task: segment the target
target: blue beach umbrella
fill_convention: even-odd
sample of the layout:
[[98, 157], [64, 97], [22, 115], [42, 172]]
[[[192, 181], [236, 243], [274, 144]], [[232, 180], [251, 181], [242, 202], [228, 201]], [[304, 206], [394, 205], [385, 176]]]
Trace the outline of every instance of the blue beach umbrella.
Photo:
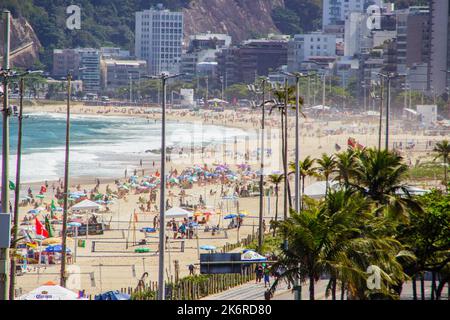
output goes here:
[[213, 251], [217, 249], [215, 246], [209, 245], [205, 245], [198, 247], [202, 250], [209, 251]]
[[228, 220], [229, 219], [233, 219], [237, 217], [237, 215], [235, 214], [231, 214], [227, 215], [223, 218]]
[[[58, 253], [62, 252], [62, 246], [60, 245], [57, 245], [53, 246], [48, 246], [44, 251], [46, 252], [53, 253], [57, 252]], [[66, 247], [66, 252], [69, 253], [72, 251], [70, 249]]]

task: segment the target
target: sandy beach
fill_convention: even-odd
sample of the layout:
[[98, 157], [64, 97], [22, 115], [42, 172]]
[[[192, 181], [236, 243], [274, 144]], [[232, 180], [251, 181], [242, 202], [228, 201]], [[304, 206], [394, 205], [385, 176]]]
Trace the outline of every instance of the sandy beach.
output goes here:
[[[85, 248], [77, 248], [77, 258], [69, 268], [69, 273], [78, 273], [80, 278], [71, 276], [72, 282], [67, 285], [72, 289], [79, 290], [84, 289], [89, 295], [125, 287], [135, 287], [145, 271], [149, 274], [148, 280], [157, 281], [157, 234], [149, 234], [146, 239], [151, 253], [140, 254], [133, 252], [138, 246], [130, 246], [144, 239], [145, 235], [139, 229], [153, 226], [153, 219], [157, 212], [156, 207], [144, 213], [139, 209], [140, 203], [139, 198], [149, 196], [132, 192], [109, 206], [109, 212], [101, 213], [102, 220], [107, 223], [111, 229], [100, 236], [79, 237], [86, 240]], [[209, 145], [203, 148], [172, 153], [167, 169], [180, 171], [194, 164], [212, 166], [216, 164], [228, 164], [234, 171], [242, 163], [248, 163], [254, 171], [259, 170], [260, 118], [258, 111], [235, 112], [227, 111], [222, 113], [212, 112], [190, 112], [183, 110], [168, 110], [168, 120], [217, 125], [242, 129], [249, 133], [248, 137], [234, 142], [227, 142], [220, 145]], [[323, 153], [335, 153], [339, 147], [343, 150], [347, 147], [347, 140], [351, 137], [364, 146], [373, 147], [378, 145], [378, 122], [377, 118], [357, 119], [351, 121], [318, 121], [302, 118], [301, 123], [300, 153], [302, 158], [307, 156], [318, 157]], [[213, 236], [210, 232], [199, 231], [199, 240], [193, 239], [185, 240], [185, 250], [181, 253], [179, 240], [170, 241], [166, 258], [167, 278], [174, 277], [174, 261], [178, 259], [180, 267], [180, 276], [189, 275], [188, 264], [198, 263], [198, 245], [213, 245], [219, 249], [226, 243], [233, 243], [256, 232], [259, 197], [239, 198], [239, 210], [248, 211], [249, 215], [244, 218], [244, 224], [239, 231], [232, 229]], [[442, 140], [442, 136], [430, 136], [420, 132], [409, 132], [401, 128], [400, 121], [393, 123], [391, 142], [405, 146], [412, 140], [416, 145], [415, 149], [399, 151], [404, 155], [406, 163], [411, 165], [430, 157], [433, 143]], [[223, 214], [238, 212], [236, 206], [231, 201], [223, 201], [220, 196], [222, 189], [220, 184], [200, 185], [195, 182], [193, 188], [186, 191], [189, 203], [197, 204], [201, 195], [208, 209], [219, 211], [220, 204], [222, 215], [216, 214], [210, 217], [211, 223], [227, 227], [228, 221], [223, 219]], [[43, 266], [39, 268], [29, 264], [30, 271], [22, 276], [17, 277], [17, 287], [25, 293], [48, 281], [59, 282], [59, 274], [60, 264]], [[160, 119], [160, 112], [146, 113], [144, 108], [86, 107], [80, 104], [75, 104], [70, 111], [74, 114], [87, 114], [101, 117], [110, 116], [144, 117], [151, 121]], [[281, 171], [279, 114], [275, 111], [267, 120], [266, 145], [271, 151], [266, 163], [266, 172]], [[128, 167], [128, 176], [135, 170], [139, 180], [159, 170], [159, 162], [153, 159], [143, 159], [142, 168], [138, 159]], [[90, 191], [95, 188], [95, 177], [76, 177], [75, 173], [70, 182], [70, 190], [75, 191], [78, 184], [81, 190]], [[65, 113], [65, 105], [27, 106], [26, 113], [40, 112]], [[267, 226], [274, 213], [275, 196], [266, 197], [264, 212]], [[289, 137], [290, 159], [294, 159], [295, 118], [289, 117]], [[107, 186], [116, 191], [114, 180], [125, 181], [124, 176], [102, 179], [98, 191], [105, 194]], [[168, 190], [167, 198], [171, 206], [178, 206], [180, 187], [173, 187]], [[49, 187], [42, 202], [43, 206], [50, 204], [54, 196], [52, 185], [59, 185], [54, 181], [48, 181]], [[26, 216], [32, 206], [20, 207], [20, 219]], [[42, 183], [34, 183], [31, 188], [36, 191]], [[421, 185], [423, 187], [433, 186], [434, 182], [430, 181]], [[74, 249], [74, 241], [68, 241], [69, 248]], [[223, 187], [233, 190], [234, 184]], [[137, 222], [133, 223], [135, 211], [137, 215]], [[282, 201], [280, 201], [280, 214], [282, 214]], [[310, 178], [306, 184], [315, 182]], [[167, 233], [172, 239], [172, 232]], [[95, 252], [91, 251], [95, 244]], [[28, 188], [29, 184], [21, 187]]]

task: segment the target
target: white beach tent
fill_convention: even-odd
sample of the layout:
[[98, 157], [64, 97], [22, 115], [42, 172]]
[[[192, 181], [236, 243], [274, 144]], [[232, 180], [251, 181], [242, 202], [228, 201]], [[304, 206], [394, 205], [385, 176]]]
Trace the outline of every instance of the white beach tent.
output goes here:
[[[322, 198], [325, 196], [326, 192], [326, 182], [324, 181], [321, 181], [314, 183], [306, 187], [305, 188], [304, 195], [313, 198], [317, 199]], [[336, 189], [336, 188], [339, 184], [338, 182], [334, 181], [329, 181], [329, 188], [332, 190]]]
[[[431, 192], [430, 190], [427, 190], [412, 186], [406, 186], [406, 188], [410, 195], [415, 196], [421, 196]], [[405, 192], [402, 190], [398, 190], [396, 193], [396, 194], [401, 195], [405, 195]]]
[[191, 212], [178, 207], [174, 207], [166, 211], [165, 216], [167, 218], [172, 219], [172, 218], [176, 219], [185, 218], [189, 218], [193, 217], [193, 213]]
[[83, 201], [75, 205], [70, 208], [71, 211], [87, 211], [98, 210], [102, 208], [102, 206], [92, 201], [86, 199], [86, 200]]
[[309, 109], [316, 110], [330, 110], [331, 108], [327, 106], [319, 105], [312, 107]]
[[19, 300], [79, 300], [78, 295], [72, 291], [58, 285], [44, 285], [37, 288], [26, 294], [19, 297]]

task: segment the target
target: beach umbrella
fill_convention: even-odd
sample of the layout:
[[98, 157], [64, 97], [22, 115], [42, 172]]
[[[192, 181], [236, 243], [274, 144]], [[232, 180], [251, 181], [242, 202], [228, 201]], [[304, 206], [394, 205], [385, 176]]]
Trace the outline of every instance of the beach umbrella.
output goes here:
[[236, 200], [239, 199], [235, 196], [233, 195], [229, 196], [230, 195], [222, 197], [223, 200]]
[[[53, 253], [57, 252], [60, 253], [62, 252], [62, 246], [60, 245], [56, 245], [52, 246], [48, 246], [44, 251], [44, 252]], [[72, 251], [68, 248], [66, 248], [66, 252], [69, 253]]]
[[171, 183], [175, 183], [178, 184], [179, 182], [180, 181], [176, 178], [170, 178], [169, 182]]
[[194, 216], [197, 217], [201, 216], [204, 214], [202, 212], [198, 212], [198, 211], [194, 213]]
[[40, 210], [36, 209], [32, 209], [30, 210], [26, 213], [36, 215], [40, 213]]
[[198, 247], [202, 250], [209, 251], [213, 251], [217, 249], [215, 246], [209, 245], [205, 245]]
[[43, 195], [39, 194], [35, 196], [35, 197], [39, 199], [43, 199], [46, 197]]
[[237, 215], [235, 214], [229, 214], [227, 215], [223, 218], [228, 220], [229, 219], [233, 219], [237, 217]]
[[104, 293], [95, 296], [95, 300], [101, 301], [104, 300], [130, 300], [131, 298], [131, 296], [127, 294], [121, 293], [118, 291], [111, 291]]
[[19, 297], [19, 300], [79, 300], [78, 294], [74, 292], [60, 286], [56, 285], [53, 283], [48, 283], [44, 285], [37, 288], [26, 294]]
[[267, 261], [267, 258], [252, 250], [244, 250], [244, 251], [241, 256], [241, 260], [244, 261], [254, 261], [252, 262], [259, 261]]
[[71, 221], [73, 222], [69, 222], [67, 225], [71, 227], [78, 227], [78, 228], [82, 226], [83, 225], [79, 222], [77, 222]]
[[102, 194], [98, 194], [94, 196], [94, 200], [99, 200], [103, 199], [104, 195]]

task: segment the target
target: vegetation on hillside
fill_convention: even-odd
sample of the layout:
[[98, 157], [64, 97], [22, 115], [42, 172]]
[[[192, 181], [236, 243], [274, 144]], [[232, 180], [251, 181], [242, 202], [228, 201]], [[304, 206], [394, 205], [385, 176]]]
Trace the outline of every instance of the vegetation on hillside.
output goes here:
[[81, 7], [82, 22], [81, 30], [70, 30], [66, 28], [66, 8], [74, 2], [70, 0], [3, 0], [1, 4], [0, 9], [6, 8], [12, 12], [13, 17], [24, 17], [29, 21], [36, 33], [44, 49], [41, 53], [41, 62], [49, 68], [52, 64], [52, 52], [54, 48], [98, 47], [105, 46], [116, 46], [126, 49], [134, 49], [135, 12], [149, 8], [154, 5], [160, 3], [171, 9], [179, 9], [188, 5], [191, 0], [80, 0], [75, 3]]

